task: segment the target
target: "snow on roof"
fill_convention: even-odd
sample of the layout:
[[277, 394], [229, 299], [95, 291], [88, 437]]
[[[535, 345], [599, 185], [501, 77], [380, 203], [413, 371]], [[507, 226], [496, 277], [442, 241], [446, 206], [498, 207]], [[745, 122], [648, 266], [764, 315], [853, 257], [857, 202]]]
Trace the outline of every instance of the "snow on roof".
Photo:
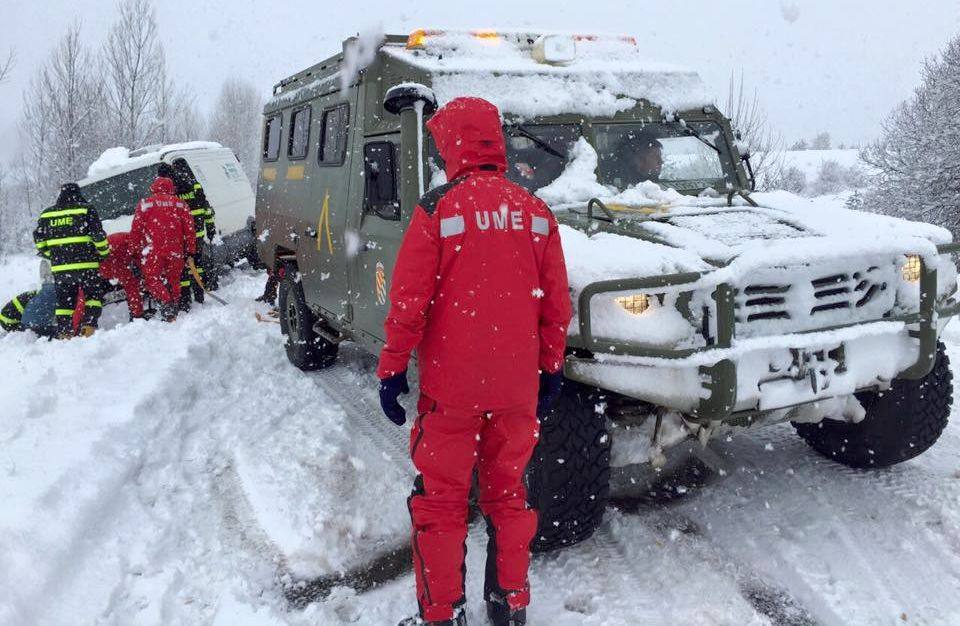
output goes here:
[[385, 54], [431, 73], [433, 86], [440, 104], [464, 95], [482, 97], [494, 103], [504, 112], [527, 118], [536, 116], [576, 113], [594, 116], [608, 116], [635, 106], [639, 100], [644, 99], [670, 112], [705, 106], [714, 102], [699, 75], [689, 68], [642, 59], [634, 45], [619, 38], [582, 39], [577, 41], [576, 60], [563, 66], [538, 63], [527, 48], [508, 37], [491, 41], [464, 33], [443, 35], [420, 49], [410, 49], [398, 44], [388, 44], [383, 49]]
[[222, 149], [222, 145], [216, 142], [202, 141], [195, 141], [173, 144], [152, 146], [132, 151], [124, 147], [116, 147], [105, 150], [98, 159], [89, 166], [86, 179], [79, 181], [79, 185], [85, 185], [143, 167], [158, 164], [167, 153], [180, 151]]

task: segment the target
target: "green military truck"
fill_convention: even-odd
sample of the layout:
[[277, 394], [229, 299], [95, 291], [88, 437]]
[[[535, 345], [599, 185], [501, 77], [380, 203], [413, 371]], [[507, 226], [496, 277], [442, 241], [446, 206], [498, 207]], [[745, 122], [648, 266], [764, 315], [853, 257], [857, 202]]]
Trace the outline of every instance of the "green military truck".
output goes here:
[[445, 181], [441, 161], [422, 123], [439, 105], [463, 94], [487, 98], [502, 110], [511, 178], [547, 201], [560, 222], [575, 311], [568, 342], [564, 398], [543, 423], [541, 442], [530, 471], [530, 493], [542, 515], [535, 550], [549, 550], [588, 538], [601, 520], [609, 488], [611, 450], [620, 441], [644, 462], [662, 464], [666, 447], [697, 437], [702, 443], [726, 430], [789, 422], [817, 452], [853, 467], [882, 467], [910, 459], [932, 446], [945, 426], [952, 401], [951, 373], [938, 334], [958, 308], [952, 237], [941, 228], [852, 211], [782, 193], [755, 194], [750, 162], [728, 120], [712, 105], [696, 72], [643, 60], [632, 37], [420, 30], [409, 35], [346, 40], [342, 52], [278, 83], [264, 111], [263, 152], [256, 201], [259, 256], [268, 267], [283, 272], [279, 305], [289, 361], [305, 371], [333, 365], [340, 342], [349, 340], [376, 354], [382, 346], [391, 272], [397, 249], [420, 194]]

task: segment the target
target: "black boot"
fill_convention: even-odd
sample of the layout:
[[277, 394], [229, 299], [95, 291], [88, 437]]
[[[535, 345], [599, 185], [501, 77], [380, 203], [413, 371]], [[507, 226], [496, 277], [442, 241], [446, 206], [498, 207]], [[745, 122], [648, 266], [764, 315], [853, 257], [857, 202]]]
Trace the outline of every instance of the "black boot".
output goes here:
[[160, 313], [162, 318], [164, 322], [172, 322], [176, 321], [178, 313], [178, 308], [176, 303], [170, 303], [168, 304], [162, 304], [160, 309]]
[[488, 617], [492, 626], [524, 626], [526, 623], [526, 612], [525, 608], [511, 609], [505, 597], [498, 595], [489, 595], [486, 604]]

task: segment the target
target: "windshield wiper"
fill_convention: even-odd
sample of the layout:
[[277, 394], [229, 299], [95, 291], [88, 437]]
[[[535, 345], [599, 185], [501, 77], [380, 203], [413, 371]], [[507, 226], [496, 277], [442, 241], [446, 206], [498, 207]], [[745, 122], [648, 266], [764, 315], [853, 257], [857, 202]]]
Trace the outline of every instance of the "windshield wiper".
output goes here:
[[546, 152], [552, 155], [565, 160], [568, 158], [568, 155], [556, 149], [550, 145], [544, 140], [533, 133], [525, 127], [519, 124], [514, 124], [508, 127], [508, 128], [516, 130], [522, 136], [532, 141], [539, 147]]
[[684, 120], [678, 118], [672, 123], [678, 126], [688, 135], [694, 137], [712, 149], [720, 155], [721, 150], [714, 144], [705, 138], [688, 123]]

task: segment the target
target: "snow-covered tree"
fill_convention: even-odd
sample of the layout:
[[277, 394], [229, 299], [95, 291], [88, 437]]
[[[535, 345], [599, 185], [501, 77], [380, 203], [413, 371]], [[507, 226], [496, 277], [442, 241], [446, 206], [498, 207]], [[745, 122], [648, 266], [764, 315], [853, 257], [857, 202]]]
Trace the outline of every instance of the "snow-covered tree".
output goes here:
[[236, 77], [231, 77], [224, 81], [210, 120], [209, 137], [232, 149], [239, 158], [246, 173], [251, 180], [256, 180], [259, 163], [259, 151], [262, 101], [258, 89], [252, 84]]
[[742, 71], [739, 77], [731, 73], [726, 109], [726, 114], [730, 117], [734, 130], [740, 133], [741, 139], [751, 156], [751, 165], [756, 178], [758, 189], [769, 189], [780, 175], [783, 164], [783, 137], [772, 129], [765, 112], [760, 103], [758, 94], [755, 90], [752, 94], [748, 93]]
[[163, 109], [170, 85], [165, 70], [165, 57], [154, 9], [150, 0], [123, 0], [118, 4], [119, 17], [109, 32], [101, 53], [113, 143], [135, 148], [161, 140], [164, 130]]
[[821, 132], [815, 136], [811, 144], [811, 148], [814, 150], [828, 150], [832, 148], [832, 140], [829, 132]]
[[883, 123], [883, 136], [862, 151], [860, 158], [880, 171], [870, 189], [860, 197], [861, 207], [934, 223], [950, 229], [956, 237], [960, 236], [960, 119], [957, 115], [957, 104], [960, 100], [960, 37], [956, 37], [940, 54], [926, 61], [922, 73], [922, 82], [910, 99], [899, 105]]

